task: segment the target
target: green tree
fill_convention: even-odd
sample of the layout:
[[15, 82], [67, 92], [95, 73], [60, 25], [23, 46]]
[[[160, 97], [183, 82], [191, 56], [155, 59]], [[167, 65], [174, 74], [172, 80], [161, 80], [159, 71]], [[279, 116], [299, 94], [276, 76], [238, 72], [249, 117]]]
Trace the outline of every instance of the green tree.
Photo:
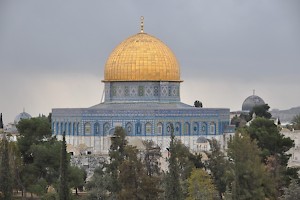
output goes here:
[[109, 163], [104, 163], [102, 167], [98, 168], [95, 172], [91, 180], [87, 185], [89, 191], [89, 199], [143, 199], [147, 200], [158, 199], [159, 194], [162, 192], [160, 188], [160, 176], [159, 178], [160, 171], [158, 167], [158, 160], [160, 156], [159, 148], [154, 146], [153, 142], [145, 142], [146, 150], [143, 152], [139, 152], [135, 147], [128, 145], [125, 136], [125, 132], [123, 128], [117, 127], [114, 134], [111, 139], [111, 144], [109, 152]]
[[31, 145], [36, 144], [38, 144], [51, 139], [51, 126], [47, 118], [45, 117], [37, 117], [39, 118], [24, 119], [20, 121], [17, 125], [17, 128], [20, 135], [17, 142], [24, 164], [32, 163], [33, 159], [32, 155], [30, 151]]
[[174, 130], [172, 126], [171, 137], [171, 138], [169, 150], [170, 156], [168, 161], [169, 161], [168, 171], [166, 175], [165, 190], [165, 199], [168, 200], [179, 200], [183, 199], [183, 194], [180, 182], [180, 175], [178, 161], [178, 156], [177, 151], [175, 147], [175, 141]]
[[66, 149], [65, 132], [63, 135], [63, 139], [62, 143], [60, 159], [60, 174], [59, 191], [59, 199], [62, 200], [69, 200], [70, 198], [70, 189], [68, 185], [68, 178], [67, 174], [68, 168], [68, 164], [67, 153]]
[[145, 150], [143, 153], [144, 153], [144, 163], [146, 167], [147, 175], [150, 176], [158, 176], [162, 173], [160, 173], [159, 159], [161, 158], [161, 154], [160, 150], [161, 150], [159, 146], [155, 145], [153, 141], [144, 141], [143, 143], [146, 149]]
[[3, 129], [3, 125], [2, 112], [0, 115], [0, 129]]
[[208, 167], [212, 174], [214, 185], [215, 185], [220, 197], [221, 198], [226, 191], [226, 187], [228, 180], [227, 181], [227, 176], [229, 164], [228, 160], [225, 155], [221, 150], [220, 145], [217, 140], [213, 139], [210, 142], [211, 151], [207, 152], [208, 158]]
[[255, 118], [250, 125], [250, 126], [245, 129], [250, 136], [252, 140], [256, 140], [258, 145], [262, 151], [261, 155], [263, 162], [267, 165], [267, 169], [270, 173], [273, 180], [275, 184], [274, 186], [278, 192], [277, 191], [276, 197], [279, 197], [284, 187], [287, 187], [291, 178], [298, 178], [297, 170], [287, 167], [288, 161], [291, 155], [286, 152], [294, 146], [294, 142], [289, 138], [284, 136], [279, 132], [279, 128], [270, 120], [263, 118]]
[[252, 140], [257, 140], [258, 147], [259, 146], [262, 150], [263, 151], [262, 155], [264, 162], [268, 156], [274, 155], [278, 155], [279, 160], [281, 165], [286, 166], [290, 155], [286, 153], [288, 150], [294, 146], [294, 142], [289, 138], [284, 137], [279, 131], [279, 129], [273, 122], [273, 121], [263, 118], [259, 117], [252, 121], [252, 122], [249, 127], [245, 129], [246, 131], [250, 136]]
[[116, 199], [125, 199], [123, 200], [129, 199], [136, 200], [141, 199], [145, 199], [145, 195], [143, 191], [143, 182], [142, 180], [146, 173], [143, 167], [141, 160], [139, 160], [137, 156], [138, 152], [138, 150], [134, 147], [129, 145], [125, 147], [125, 152], [126, 156], [119, 169], [120, 170], [119, 181], [120, 185], [121, 183], [121, 190], [118, 194], [118, 198]]
[[300, 130], [300, 114], [295, 116], [294, 116], [292, 120], [292, 125], [294, 129], [299, 130]]
[[202, 102], [201, 102], [198, 100], [197, 99], [194, 103], [195, 108], [196, 107], [198, 107], [202, 108], [203, 106]]
[[[61, 142], [57, 141], [54, 139], [49, 141], [45, 141], [42, 143], [37, 144], [33, 144], [28, 151], [32, 157], [32, 163], [28, 163], [22, 166], [20, 170], [20, 180], [22, 186], [29, 192], [35, 193], [40, 195], [47, 192], [47, 186], [55, 184], [58, 180], [59, 176], [60, 164], [60, 153], [62, 145]], [[41, 187], [41, 181], [46, 183], [45, 187]]]
[[109, 157], [110, 161], [108, 165], [105, 166], [106, 174], [107, 175], [111, 177], [110, 181], [108, 185], [108, 191], [109, 191], [112, 198], [116, 198], [117, 194], [121, 191], [122, 187], [119, 181], [119, 168], [125, 158], [125, 148], [127, 144], [126, 135], [125, 130], [121, 127], [116, 127], [113, 135], [111, 138], [111, 145], [109, 151]]
[[268, 104], [265, 104], [261, 105], [253, 107], [249, 114], [249, 116], [252, 120], [252, 116], [254, 112], [255, 113], [257, 117], [261, 117], [263, 118], [270, 119], [272, 116], [270, 112], [269, 111], [270, 106]]
[[10, 163], [8, 143], [9, 143], [6, 138], [7, 137], [3, 136], [2, 141], [1, 149], [2, 151], [0, 167], [0, 190], [2, 194], [0, 194], [1, 199], [6, 200], [10, 200], [12, 199], [12, 195], [13, 187], [12, 189], [13, 184], [13, 180], [12, 180]]
[[264, 186], [264, 177], [266, 173], [267, 173], [263, 164], [260, 157], [261, 152], [257, 145], [254, 141], [251, 141], [250, 137], [246, 134], [236, 134], [233, 138], [233, 140], [229, 142], [228, 147], [228, 157], [232, 162], [230, 165], [230, 170], [229, 174], [231, 178], [231, 183], [229, 186], [232, 192], [232, 198], [235, 200], [250, 199], [248, 200], [257, 199], [265, 199]]
[[143, 186], [142, 184], [142, 186], [145, 198], [145, 199], [149, 200], [154, 199], [159, 199], [159, 196], [162, 194], [163, 190], [161, 189], [162, 185], [162, 176], [160, 167], [160, 163], [159, 159], [161, 158], [160, 146], [155, 145], [153, 141], [144, 141], [143, 143], [146, 149], [144, 150], [143, 155], [144, 153], [143, 165], [145, 169], [145, 171], [142, 177]]
[[211, 200], [216, 199], [217, 195], [217, 192], [210, 176], [207, 172], [202, 169], [198, 169], [194, 168], [191, 173], [191, 175], [188, 179], [188, 196], [187, 200]]
[[15, 169], [16, 175], [16, 180], [18, 184], [22, 189], [22, 193], [23, 191], [26, 196], [26, 191], [34, 193], [41, 194], [46, 192], [48, 186], [57, 183], [59, 176], [61, 143], [51, 136], [51, 127], [49, 121], [47, 117], [40, 117], [36, 118], [26, 119], [20, 121], [17, 126], [20, 135], [17, 142], [17, 148], [19, 153], [22, 158], [22, 163], [18, 165]]
[[76, 193], [77, 196], [78, 194], [78, 188], [83, 187], [85, 183], [85, 180], [87, 175], [84, 169], [79, 168], [75, 166], [70, 166], [68, 172], [68, 179], [69, 185], [70, 187], [75, 189]]

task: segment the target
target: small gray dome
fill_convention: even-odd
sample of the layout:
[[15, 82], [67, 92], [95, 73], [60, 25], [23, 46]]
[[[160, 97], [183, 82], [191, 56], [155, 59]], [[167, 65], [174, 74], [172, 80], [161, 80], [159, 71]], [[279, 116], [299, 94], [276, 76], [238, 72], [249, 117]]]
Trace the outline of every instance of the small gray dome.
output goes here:
[[206, 143], [209, 141], [204, 137], [199, 137], [196, 142], [199, 143]]
[[265, 104], [264, 100], [260, 97], [255, 95], [250, 95], [252, 96], [247, 97], [244, 101], [242, 105], [242, 111], [246, 111], [250, 112], [253, 108], [253, 107], [263, 105]]
[[31, 117], [32, 116], [24, 111], [23, 112], [19, 114], [15, 117], [14, 122], [16, 124], [18, 124], [20, 120], [25, 119], [30, 119]]

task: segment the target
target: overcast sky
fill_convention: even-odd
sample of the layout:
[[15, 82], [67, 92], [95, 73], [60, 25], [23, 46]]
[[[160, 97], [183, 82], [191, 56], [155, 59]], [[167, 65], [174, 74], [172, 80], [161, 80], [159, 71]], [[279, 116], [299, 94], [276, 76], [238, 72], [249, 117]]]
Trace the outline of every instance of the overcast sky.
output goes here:
[[100, 102], [103, 89], [102, 79], [106, 60], [111, 52], [120, 42], [139, 31], [140, 16], [144, 16], [145, 31], [161, 40], [170, 47], [175, 54], [181, 67], [181, 99], [185, 103], [192, 104], [196, 99], [203, 102], [204, 107], [224, 107], [233, 110], [240, 110], [244, 99], [251, 94], [253, 89], [273, 108], [286, 109], [300, 105], [300, 1], [296, 0], [165, 0], [113, 0], [109, 1], [91, 0], [30, 0], [22, 1], [0, 0], [0, 110], [3, 114], [5, 124], [12, 121], [23, 109], [34, 117], [41, 113], [48, 115], [52, 108], [81, 107], [89, 107]]

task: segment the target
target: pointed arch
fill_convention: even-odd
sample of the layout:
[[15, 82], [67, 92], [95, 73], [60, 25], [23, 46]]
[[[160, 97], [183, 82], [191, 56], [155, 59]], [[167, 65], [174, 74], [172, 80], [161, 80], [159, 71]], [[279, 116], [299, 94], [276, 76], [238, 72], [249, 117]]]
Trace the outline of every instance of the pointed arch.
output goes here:
[[133, 133], [133, 126], [131, 122], [128, 122], [125, 126], [125, 128], [127, 135], [132, 135]]
[[[173, 124], [170, 122], [168, 122], [166, 128], [166, 135], [171, 135], [172, 131], [175, 131], [174, 130], [174, 128]], [[173, 130], [172, 130], [172, 129], [173, 129]]]
[[98, 122], [97, 121], [94, 125], [94, 135], [99, 135], [100, 133], [100, 126]]
[[211, 135], [215, 135], [216, 133], [216, 125], [213, 121], [212, 123], [211, 121], [209, 129], [209, 134]]
[[71, 135], [71, 129], [72, 125], [71, 127], [71, 122], [69, 122], [68, 125], [68, 135]]
[[198, 135], [199, 129], [199, 124], [197, 122], [193, 122], [192, 131], [193, 135]]
[[183, 135], [189, 135], [190, 133], [190, 124], [187, 122], [184, 123], [183, 131]]
[[201, 134], [206, 135], [207, 135], [207, 123], [206, 122], [202, 122], [201, 125]]
[[77, 123], [73, 122], [73, 133], [72, 134], [73, 136], [76, 135], [77, 131], [76, 130], [76, 124]]
[[91, 123], [90, 122], [86, 122], [84, 125], [84, 135], [89, 134], [91, 134]]
[[110, 124], [107, 122], [103, 124], [103, 135], [106, 136], [109, 134]]
[[156, 132], [158, 135], [162, 135], [163, 133], [163, 123], [162, 122], [158, 122], [156, 126]]
[[152, 124], [149, 122], [148, 121], [145, 125], [145, 131], [146, 135], [151, 135], [152, 133]]
[[181, 135], [181, 123], [180, 122], [176, 122], [175, 125], [175, 131], [174, 129], [175, 135]]

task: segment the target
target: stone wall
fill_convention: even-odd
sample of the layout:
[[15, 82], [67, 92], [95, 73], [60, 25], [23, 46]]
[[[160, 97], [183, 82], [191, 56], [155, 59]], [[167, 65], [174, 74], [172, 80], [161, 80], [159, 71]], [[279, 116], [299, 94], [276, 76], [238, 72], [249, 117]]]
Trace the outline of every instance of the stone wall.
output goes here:
[[98, 155], [92, 154], [94, 155], [85, 155], [71, 156], [70, 163], [72, 166], [76, 166], [85, 170], [87, 174], [87, 182], [92, 177], [94, 172], [96, 168], [101, 166], [107, 161], [108, 157], [104, 155]]

